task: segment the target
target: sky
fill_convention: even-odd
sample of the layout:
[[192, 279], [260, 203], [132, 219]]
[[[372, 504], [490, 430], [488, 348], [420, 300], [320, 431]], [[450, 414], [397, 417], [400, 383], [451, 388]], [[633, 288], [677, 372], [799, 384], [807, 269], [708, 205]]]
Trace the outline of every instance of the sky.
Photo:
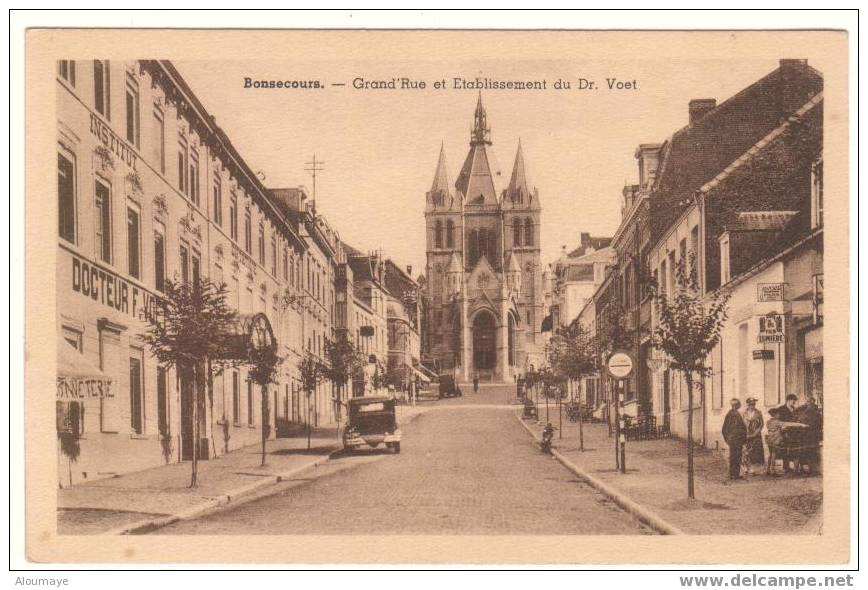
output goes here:
[[[625, 61], [358, 61], [263, 60], [174, 62], [181, 74], [254, 171], [263, 173], [266, 187], [313, 186], [305, 164], [315, 156], [324, 163], [317, 177], [317, 209], [346, 242], [363, 251], [379, 249], [401, 266], [413, 265], [415, 275], [425, 267], [424, 197], [432, 183], [441, 143], [445, 146], [450, 179], [453, 184], [467, 153], [478, 90], [452, 88], [454, 77], [508, 80], [547, 80], [547, 90], [482, 90], [482, 96], [504, 187], [509, 180], [519, 138], [522, 144], [529, 180], [539, 191], [542, 208], [541, 247], [544, 264], [558, 258], [562, 246], [576, 247], [581, 232], [611, 237], [619, 223], [622, 186], [639, 180], [634, 151], [639, 144], [661, 142], [687, 123], [689, 99], [716, 98], [719, 103], [778, 67], [776, 60], [662, 60], [650, 58]], [[253, 80], [318, 80], [325, 88], [312, 90], [244, 88], [247, 77]], [[425, 89], [354, 89], [353, 79], [387, 80], [404, 77], [427, 83]], [[608, 90], [606, 78], [636, 82], [636, 90]], [[593, 80], [601, 89], [578, 90], [578, 78]], [[569, 91], [552, 88], [558, 78], [571, 83]], [[434, 89], [437, 80], [446, 80], [446, 89]]]

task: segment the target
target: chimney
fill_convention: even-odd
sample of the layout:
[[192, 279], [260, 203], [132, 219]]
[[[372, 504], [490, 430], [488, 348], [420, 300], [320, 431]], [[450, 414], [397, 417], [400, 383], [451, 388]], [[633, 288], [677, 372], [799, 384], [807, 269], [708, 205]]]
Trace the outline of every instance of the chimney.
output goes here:
[[707, 98], [705, 99], [694, 99], [689, 102], [689, 124], [692, 125], [698, 121], [717, 106], [716, 99], [712, 98]]
[[646, 188], [655, 176], [659, 165], [659, 158], [662, 144], [640, 144], [633, 155], [637, 159], [639, 171], [639, 188]]
[[590, 242], [590, 233], [586, 232], [581, 232], [580, 237], [580, 244], [582, 247], [586, 247]]

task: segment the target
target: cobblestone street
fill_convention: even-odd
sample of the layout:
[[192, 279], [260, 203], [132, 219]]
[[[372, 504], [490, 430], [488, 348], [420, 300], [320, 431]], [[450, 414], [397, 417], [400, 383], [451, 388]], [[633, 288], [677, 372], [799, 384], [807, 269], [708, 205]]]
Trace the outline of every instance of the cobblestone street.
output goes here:
[[587, 485], [580, 482], [551, 457], [543, 455], [515, 420], [514, 411], [504, 404], [515, 389], [511, 386], [483, 386], [477, 395], [468, 387], [463, 398], [425, 403], [432, 408], [405, 427], [401, 455], [383, 452], [339, 457], [270, 490], [269, 495], [160, 530], [159, 534], [640, 534], [651, 532]]

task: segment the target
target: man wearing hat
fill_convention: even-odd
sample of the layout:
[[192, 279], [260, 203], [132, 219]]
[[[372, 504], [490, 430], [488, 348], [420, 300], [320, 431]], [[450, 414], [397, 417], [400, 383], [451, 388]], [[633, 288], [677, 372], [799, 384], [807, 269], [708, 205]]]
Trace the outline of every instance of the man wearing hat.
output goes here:
[[746, 470], [749, 475], [760, 472], [765, 463], [764, 451], [762, 437], [762, 433], [764, 422], [762, 414], [756, 407], [757, 399], [750, 397], [745, 400], [747, 407], [744, 413], [743, 418], [747, 429], [744, 450], [744, 463]]
[[731, 401], [731, 409], [727, 414], [724, 421], [722, 429], [722, 434], [725, 441], [729, 448], [729, 476], [731, 480], [741, 479], [742, 450], [746, 441], [747, 433], [747, 428], [743, 418], [739, 411], [741, 404], [740, 400], [733, 398]]

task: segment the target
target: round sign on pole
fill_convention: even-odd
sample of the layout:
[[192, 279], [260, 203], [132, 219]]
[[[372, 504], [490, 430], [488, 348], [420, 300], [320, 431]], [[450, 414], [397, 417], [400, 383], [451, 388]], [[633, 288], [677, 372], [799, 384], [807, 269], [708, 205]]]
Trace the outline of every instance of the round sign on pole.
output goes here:
[[616, 351], [610, 355], [606, 365], [608, 371], [611, 376], [617, 379], [624, 379], [630, 376], [633, 370], [634, 364], [632, 356], [629, 353], [621, 351]]

